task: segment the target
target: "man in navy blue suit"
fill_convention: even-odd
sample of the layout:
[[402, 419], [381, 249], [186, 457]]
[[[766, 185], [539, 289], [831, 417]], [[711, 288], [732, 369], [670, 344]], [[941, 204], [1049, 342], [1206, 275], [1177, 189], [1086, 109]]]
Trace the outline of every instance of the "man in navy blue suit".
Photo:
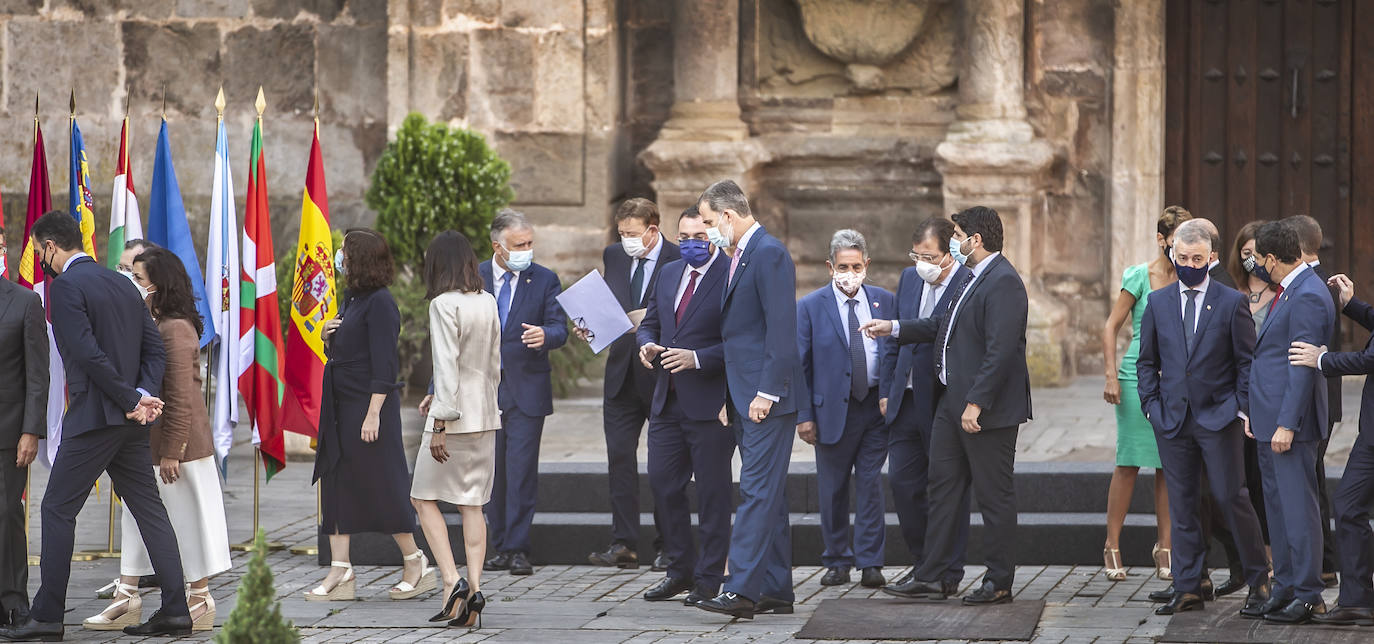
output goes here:
[[[880, 471], [887, 457], [888, 429], [880, 407], [879, 376], [882, 349], [891, 340], [867, 338], [860, 331], [861, 324], [872, 319], [889, 319], [896, 314], [896, 298], [887, 290], [863, 284], [870, 261], [864, 237], [855, 230], [838, 230], [831, 239], [828, 266], [833, 280], [825, 286], [804, 296], [797, 304], [798, 350], [811, 400], [799, 403], [797, 432], [804, 442], [814, 445], [823, 543], [822, 565], [828, 568], [820, 583], [825, 586], [848, 584], [852, 567], [862, 569], [861, 584], [866, 587], [881, 587], [885, 581], [882, 572], [885, 538], [885, 506]], [[853, 543], [850, 538], [849, 504], [851, 472], [853, 476], [856, 501]]]
[[[1334, 497], [1340, 567], [1340, 593], [1336, 604], [1325, 613], [1313, 616], [1313, 621], [1324, 624], [1374, 626], [1374, 532], [1370, 526], [1370, 508], [1374, 503], [1374, 378], [1366, 378], [1361, 401], [1359, 432], [1349, 455], [1341, 481]], [[1306, 342], [1295, 342], [1290, 349], [1290, 365], [1317, 368], [1328, 378], [1349, 375], [1368, 375], [1374, 372], [1374, 335], [1361, 352], [1328, 351], [1328, 347]], [[1339, 302], [1345, 315], [1370, 331], [1374, 331], [1374, 307], [1354, 297], [1354, 284], [1344, 275], [1335, 275], [1329, 282], [1338, 289]]]
[[1174, 233], [1174, 262], [1179, 281], [1149, 294], [1141, 327], [1140, 352], [1137, 367], [1141, 408], [1155, 429], [1168, 490], [1173, 550], [1173, 597], [1155, 612], [1163, 616], [1203, 608], [1205, 598], [1202, 581], [1205, 576], [1206, 543], [1203, 537], [1201, 498], [1204, 465], [1213, 500], [1230, 534], [1235, 535], [1245, 580], [1251, 588], [1245, 605], [1253, 610], [1270, 597], [1267, 561], [1259, 523], [1245, 484], [1242, 425], [1247, 404], [1256, 331], [1245, 296], [1214, 281], [1207, 275], [1214, 252], [1205, 220], [1194, 219], [1181, 224]]
[[[687, 606], [714, 597], [719, 593], [730, 543], [732, 500], [731, 461], [735, 446], [734, 433], [717, 418], [726, 398], [725, 363], [719, 316], [730, 258], [708, 241], [707, 228], [694, 205], [680, 216], [678, 225], [681, 259], [665, 265], [638, 334], [640, 362], [656, 373], [648, 435], [648, 472], [662, 529], [667, 570], [665, 578], [643, 595], [647, 601], [667, 601], [688, 590]], [[695, 478], [701, 550], [693, 543], [687, 484]]]
[[696, 204], [718, 246], [733, 246], [722, 308], [722, 325], [727, 383], [727, 402], [721, 413], [731, 417], [741, 458], [740, 495], [729, 555], [730, 574], [719, 596], [696, 604], [703, 610], [751, 619], [756, 612], [791, 611], [794, 595], [791, 574], [791, 538], [785, 486], [798, 408], [808, 398], [796, 346], [795, 268], [786, 247], [757, 224], [744, 193], [734, 181], [723, 180], [709, 186]]
[[1280, 623], [1297, 624], [1308, 622], [1314, 613], [1326, 612], [1322, 595], [1321, 565], [1322, 549], [1315, 462], [1321, 441], [1327, 436], [1327, 384], [1314, 368], [1290, 366], [1288, 355], [1292, 342], [1319, 344], [1328, 339], [1335, 314], [1331, 296], [1323, 282], [1302, 259], [1298, 233], [1291, 224], [1281, 221], [1267, 223], [1256, 232], [1255, 272], [1279, 286], [1279, 294], [1259, 331], [1250, 373], [1248, 433], [1257, 440], [1274, 566], [1273, 588], [1270, 600], [1242, 616]]
[[[878, 402], [889, 424], [888, 476], [903, 537], [913, 561], [910, 572], [886, 586], [885, 591], [898, 596], [915, 580], [916, 572], [924, 558], [929, 501], [928, 492], [931, 434], [937, 394], [933, 347], [930, 343], [910, 344], [900, 347], [893, 340], [885, 345], [881, 374], [882, 399]], [[954, 232], [954, 223], [945, 217], [931, 217], [919, 223], [912, 237], [912, 251], [908, 254], [915, 265], [904, 270], [899, 281], [897, 296], [900, 319], [940, 318], [953, 303], [954, 284], [962, 283], [970, 273], [968, 268], [955, 261], [948, 251]], [[954, 595], [963, 576], [964, 552], [962, 546], [941, 582], [948, 595]], [[969, 505], [966, 497], [957, 516], [962, 523], [958, 543], [967, 544]]]
[[34, 600], [28, 622], [0, 629], [0, 640], [61, 639], [77, 515], [102, 471], [109, 473], [115, 489], [137, 521], [162, 589], [162, 606], [146, 623], [124, 628], [131, 635], [190, 635], [192, 626], [184, 591], [184, 580], [176, 539], [154, 479], [147, 425], [161, 413], [162, 403], [157, 397], [166, 360], [160, 335], [132, 282], [98, 264], [82, 250], [80, 227], [69, 214], [52, 210], [34, 223], [30, 233], [43, 271], [50, 279], [48, 296], [54, 337], [65, 367], [69, 399], [63, 419], [63, 442], [53, 465], [42, 503], [41, 585]]
[[496, 554], [485, 562], [485, 570], [507, 570], [514, 575], [530, 575], [533, 571], [529, 560], [531, 527], [536, 505], [539, 450], [545, 418], [553, 412], [549, 352], [564, 345], [567, 339], [566, 316], [556, 299], [562, 288], [556, 273], [533, 262], [534, 230], [523, 214], [504, 208], [492, 222], [491, 235], [494, 258], [479, 265], [486, 289], [496, 297], [501, 327], [501, 379], [498, 389], [498, 402], [502, 416], [502, 430], [497, 434], [495, 479], [491, 499], [486, 505], [491, 547]]
[[[650, 415], [650, 406], [656, 379], [652, 371], [643, 367], [636, 356], [638, 344], [633, 329], [616, 340], [609, 346], [604, 383], [603, 427], [606, 441], [612, 517], [612, 542], [607, 551], [589, 554], [589, 562], [594, 565], [637, 568], [640, 516], [638, 463], [636, 455], [641, 433]], [[604, 279], [626, 314], [642, 315], [653, 297], [656, 283], [664, 265], [679, 258], [679, 248], [665, 239], [659, 230], [660, 216], [656, 205], [648, 199], [632, 198], [623, 202], [617, 209], [615, 220], [620, 241], [603, 250]], [[655, 511], [656, 551], [661, 550], [662, 527]], [[665, 570], [666, 561], [656, 552], [653, 570]]]

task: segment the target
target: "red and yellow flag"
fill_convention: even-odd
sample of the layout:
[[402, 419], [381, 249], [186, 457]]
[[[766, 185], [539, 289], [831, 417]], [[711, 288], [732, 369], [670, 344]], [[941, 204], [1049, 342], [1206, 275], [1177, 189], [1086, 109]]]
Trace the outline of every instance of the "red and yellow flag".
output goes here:
[[286, 386], [282, 411], [282, 425], [284, 429], [314, 437], [318, 436], [324, 366], [326, 362], [322, 333], [324, 323], [336, 316], [337, 305], [332, 245], [324, 170], [319, 140], [319, 127], [316, 121], [309, 159], [302, 206], [290, 311], [291, 319], [286, 344], [284, 379]]
[[31, 232], [32, 226], [41, 216], [52, 209], [52, 203], [44, 142], [41, 130], [35, 117], [35, 146], [32, 160], [23, 244], [24, 250], [20, 256], [18, 284], [41, 293], [45, 279], [39, 268], [38, 250], [32, 245]]

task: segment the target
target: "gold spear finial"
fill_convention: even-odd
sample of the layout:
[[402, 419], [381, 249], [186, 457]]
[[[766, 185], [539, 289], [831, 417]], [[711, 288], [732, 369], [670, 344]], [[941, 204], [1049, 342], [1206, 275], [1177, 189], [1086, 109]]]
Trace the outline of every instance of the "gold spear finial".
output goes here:
[[318, 125], [319, 119], [319, 106], [318, 89], [316, 88], [314, 92], [314, 101], [313, 103], [314, 119]]
[[163, 120], [166, 120], [166, 83], [164, 82], [162, 86], [162, 103], [161, 116]]
[[126, 96], [125, 115], [125, 119], [127, 119], [129, 114], [130, 109], [131, 95], [131, 87], [126, 85]]
[[74, 121], [75, 115], [75, 104], [74, 87], [71, 91], [69, 102], [69, 108], [70, 116]]
[[217, 111], [217, 118], [219, 121], [223, 121], [223, 115], [226, 104], [225, 98], [222, 85], [220, 87], [214, 104]]
[[39, 129], [39, 102], [40, 94], [36, 90], [35, 95], [34, 124], [34, 140], [37, 140]]
[[265, 99], [264, 91], [261, 85], [260, 85], [254, 105], [257, 111], [258, 118], [260, 121], [267, 105]]

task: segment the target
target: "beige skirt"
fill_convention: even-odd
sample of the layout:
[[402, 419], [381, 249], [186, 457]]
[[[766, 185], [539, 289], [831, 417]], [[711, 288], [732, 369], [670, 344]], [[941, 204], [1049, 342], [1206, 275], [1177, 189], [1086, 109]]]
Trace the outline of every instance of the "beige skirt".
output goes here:
[[411, 492], [412, 499], [442, 501], [465, 506], [481, 506], [490, 500], [494, 479], [496, 430], [479, 432], [447, 434], [445, 440], [450, 459], [441, 464], [433, 458], [430, 449], [432, 432], [425, 432], [417, 455]]

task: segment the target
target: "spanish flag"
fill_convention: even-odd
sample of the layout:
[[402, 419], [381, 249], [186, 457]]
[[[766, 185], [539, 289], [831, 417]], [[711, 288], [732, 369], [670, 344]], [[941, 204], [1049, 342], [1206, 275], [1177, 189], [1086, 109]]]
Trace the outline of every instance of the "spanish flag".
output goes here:
[[326, 360], [322, 336], [323, 324], [336, 316], [337, 305], [332, 245], [324, 170], [319, 140], [319, 126], [316, 120], [302, 203], [299, 237], [296, 252], [290, 311], [291, 321], [287, 335], [283, 378], [286, 388], [282, 404], [282, 429], [317, 438], [321, 402], [324, 367]]

